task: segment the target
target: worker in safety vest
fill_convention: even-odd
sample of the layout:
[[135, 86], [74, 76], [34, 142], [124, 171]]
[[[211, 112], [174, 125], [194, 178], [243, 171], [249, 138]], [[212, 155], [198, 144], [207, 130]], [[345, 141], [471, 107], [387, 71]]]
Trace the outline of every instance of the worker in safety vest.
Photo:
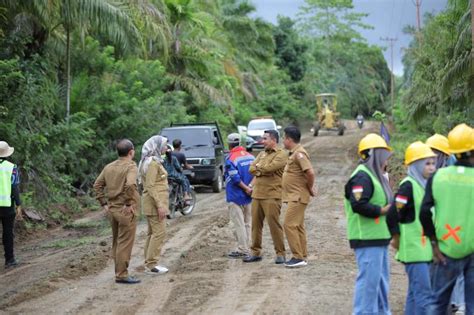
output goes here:
[[393, 238], [392, 245], [397, 250], [396, 259], [404, 263], [409, 282], [405, 308], [405, 315], [426, 314], [427, 308], [432, 302], [432, 295], [429, 269], [433, 257], [432, 250], [429, 240], [423, 233], [423, 229], [419, 220], [420, 209], [427, 180], [432, 176], [436, 169], [436, 155], [427, 144], [418, 141], [409, 145], [405, 153], [405, 164], [408, 168], [408, 176], [401, 181], [398, 191], [395, 195], [395, 202], [391, 207], [387, 216], [387, 223]]
[[434, 135], [430, 137], [426, 140], [426, 144], [429, 145], [433, 152], [437, 155], [436, 168], [437, 169], [441, 168], [446, 166], [448, 159], [450, 156], [450, 150], [449, 145], [448, 138], [442, 135], [438, 134], [434, 134]]
[[2, 236], [4, 249], [5, 265], [5, 269], [17, 266], [18, 263], [14, 255], [14, 235], [13, 231], [15, 219], [21, 220], [22, 216], [21, 204], [19, 190], [19, 172], [16, 165], [6, 159], [14, 153], [14, 148], [9, 146], [7, 142], [3, 141], [0, 141], [0, 220], [3, 227]]
[[[420, 219], [426, 236], [430, 238], [435, 262], [431, 271], [431, 281], [434, 297], [434, 301], [430, 308], [430, 314], [445, 314], [447, 310], [453, 288], [459, 275], [464, 275], [465, 281], [465, 292], [466, 314], [474, 314], [474, 167], [474, 130], [465, 124], [460, 124], [451, 131], [448, 136], [450, 151], [456, 155], [457, 161], [455, 165], [439, 169], [432, 178], [428, 180], [425, 193], [420, 212]], [[434, 212], [430, 211], [434, 206]]]
[[[435, 134], [427, 139], [426, 142], [437, 156], [436, 169], [456, 164], [456, 159], [454, 154], [451, 154], [448, 138], [444, 136], [439, 134]], [[451, 304], [449, 312], [454, 313], [457, 311], [464, 312], [465, 308], [464, 289], [464, 279], [463, 275], [460, 275], [457, 280], [451, 296]]]
[[373, 133], [367, 135], [360, 141], [358, 151], [361, 158], [361, 162], [351, 176], [345, 187], [345, 210], [347, 218], [347, 230], [350, 246], [354, 249], [358, 268], [358, 273], [355, 286], [353, 306], [353, 314], [390, 314], [388, 299], [389, 285], [389, 256], [388, 247], [391, 237], [386, 221], [386, 216], [393, 198], [393, 194], [388, 181], [384, 175], [387, 167], [387, 162], [392, 153], [390, 148], [382, 137]]

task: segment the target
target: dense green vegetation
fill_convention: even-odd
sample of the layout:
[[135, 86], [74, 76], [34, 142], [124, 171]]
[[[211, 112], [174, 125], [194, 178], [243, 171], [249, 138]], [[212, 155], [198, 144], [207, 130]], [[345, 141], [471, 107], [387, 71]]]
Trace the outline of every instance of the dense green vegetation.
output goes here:
[[[307, 120], [314, 115], [314, 94], [327, 92], [338, 93], [341, 114], [346, 117], [354, 117], [358, 112], [368, 116], [376, 110], [390, 114], [388, 98], [390, 74], [380, 48], [368, 45], [356, 30], [361, 27], [370, 27], [360, 22], [364, 15], [352, 12], [352, 0], [307, 0], [296, 21], [281, 16], [276, 26], [251, 16], [255, 9], [250, 0], [120, 0], [34, 0], [28, 1], [0, 0], [0, 138], [15, 147], [14, 161], [22, 167], [22, 189], [29, 203], [40, 209], [53, 202], [63, 202], [79, 191], [88, 191], [98, 171], [115, 157], [114, 141], [127, 136], [139, 147], [149, 137], [171, 122], [191, 122], [217, 120], [225, 132], [233, 131], [239, 125], [258, 115], [272, 115], [283, 125]], [[409, 70], [404, 78], [403, 97], [399, 101], [396, 118], [405, 120], [422, 119], [421, 127], [431, 128], [430, 120], [437, 120], [436, 126], [444, 126], [443, 118], [453, 122], [465, 118], [470, 89], [463, 80], [465, 73], [445, 71], [450, 63], [462, 62], [470, 43], [465, 41], [465, 31], [457, 38], [452, 37], [457, 29], [465, 29], [467, 0], [452, 1], [450, 9], [440, 16], [430, 18], [421, 40], [415, 40], [405, 62]], [[443, 80], [443, 90], [430, 85], [436, 79]], [[439, 33], [448, 44], [437, 47]]]
[[472, 46], [471, 33], [471, 9], [469, 0], [449, 0], [447, 8], [436, 16], [426, 15], [423, 28], [418, 32], [409, 26], [405, 29], [413, 38], [409, 48], [405, 52], [403, 61], [405, 70], [403, 77], [397, 79], [397, 100], [393, 112], [393, 120], [396, 130], [393, 135], [392, 144], [395, 150], [395, 159], [393, 166], [400, 174], [405, 172], [402, 166], [404, 157], [404, 151], [409, 144], [418, 140], [423, 141], [435, 133], [446, 134], [456, 125], [463, 122], [474, 127], [474, 53], [471, 53]]
[[449, 0], [446, 10], [436, 16], [429, 15], [425, 16], [425, 25], [419, 33], [410, 27], [405, 30], [414, 36], [409, 48], [406, 52], [403, 61], [405, 69], [404, 75], [400, 83], [399, 100], [394, 111], [395, 122], [400, 131], [415, 134], [429, 135], [435, 132], [445, 134], [458, 123], [464, 122], [474, 126], [474, 55], [471, 51], [472, 47], [472, 22], [470, 0]]
[[[337, 92], [341, 94], [340, 111], [349, 117], [360, 111], [368, 114], [374, 108], [383, 109], [389, 73], [379, 48], [369, 47], [352, 27], [360, 17], [353, 16], [349, 19], [325, 21], [324, 28], [311, 19], [317, 10], [330, 10], [334, 15], [351, 16], [351, 1], [320, 2], [310, 0], [302, 13], [301, 24], [283, 17], [276, 26], [250, 15], [255, 9], [250, 1], [232, 0], [209, 1], [201, 0], [163, 0], [129, 1], [83, 0], [22, 1], [0, 0], [0, 96], [3, 101], [0, 108], [0, 136], [16, 148], [15, 161], [22, 167], [23, 191], [29, 191], [28, 199], [38, 207], [52, 202], [61, 202], [79, 190], [87, 191], [99, 170], [115, 156], [113, 145], [115, 140], [126, 137], [132, 139], [138, 146], [171, 122], [189, 122], [217, 120], [225, 132], [235, 130], [237, 124], [245, 124], [254, 116], [271, 114], [282, 124], [295, 123], [314, 114], [314, 93]], [[338, 27], [328, 33], [327, 24], [336, 22]]]

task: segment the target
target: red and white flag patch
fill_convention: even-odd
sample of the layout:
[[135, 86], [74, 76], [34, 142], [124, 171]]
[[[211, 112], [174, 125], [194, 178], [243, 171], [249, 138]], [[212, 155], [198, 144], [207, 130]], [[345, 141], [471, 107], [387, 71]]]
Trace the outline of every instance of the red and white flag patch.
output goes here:
[[353, 186], [352, 191], [353, 194], [356, 200], [359, 201], [362, 195], [363, 191], [363, 186]]
[[400, 195], [397, 195], [395, 200], [396, 202], [396, 206], [397, 210], [399, 210], [404, 207], [407, 203], [408, 201], [408, 197]]

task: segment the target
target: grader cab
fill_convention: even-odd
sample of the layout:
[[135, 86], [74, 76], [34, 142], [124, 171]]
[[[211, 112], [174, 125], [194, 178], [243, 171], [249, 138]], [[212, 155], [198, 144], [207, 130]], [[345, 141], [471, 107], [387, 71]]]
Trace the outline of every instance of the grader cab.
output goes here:
[[338, 135], [343, 135], [345, 127], [339, 116], [341, 115], [337, 111], [337, 95], [335, 94], [325, 93], [316, 95], [317, 110], [315, 122], [312, 129], [314, 136], [318, 136], [320, 130], [338, 131]]

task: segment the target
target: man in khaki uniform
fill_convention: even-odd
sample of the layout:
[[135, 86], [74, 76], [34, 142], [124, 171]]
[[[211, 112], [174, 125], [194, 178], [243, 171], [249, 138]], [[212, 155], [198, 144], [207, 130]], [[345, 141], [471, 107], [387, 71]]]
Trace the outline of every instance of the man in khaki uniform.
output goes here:
[[115, 262], [116, 283], [126, 283], [130, 284], [139, 283], [139, 279], [129, 275], [127, 269], [129, 265], [131, 254], [135, 236], [137, 222], [136, 211], [139, 199], [137, 188], [137, 167], [133, 159], [135, 153], [133, 143], [129, 140], [125, 139], [118, 142], [117, 147], [119, 158], [105, 167], [94, 183], [94, 189], [98, 200], [109, 218], [112, 227], [113, 237], [112, 255]]
[[299, 129], [293, 126], [285, 128], [285, 137], [283, 142], [286, 149], [290, 151], [288, 161], [284, 171], [282, 182], [283, 198], [283, 202], [288, 204], [284, 222], [284, 230], [293, 256], [290, 261], [286, 262], [285, 266], [290, 268], [306, 266], [307, 252], [307, 245], [306, 234], [304, 224], [304, 213], [311, 196], [315, 195], [313, 188], [314, 180], [314, 173], [309, 156], [305, 149], [299, 144], [301, 136]]
[[281, 211], [281, 180], [286, 163], [289, 155], [282, 149], [278, 147], [278, 140], [279, 136], [277, 130], [266, 130], [262, 139], [266, 150], [260, 153], [250, 167], [249, 172], [255, 176], [252, 197], [252, 238], [251, 255], [244, 258], [243, 262], [254, 262], [261, 261], [262, 239], [262, 232], [264, 219], [266, 218], [269, 226], [277, 257], [275, 260], [276, 265], [285, 263], [285, 251], [283, 231], [279, 218]]

